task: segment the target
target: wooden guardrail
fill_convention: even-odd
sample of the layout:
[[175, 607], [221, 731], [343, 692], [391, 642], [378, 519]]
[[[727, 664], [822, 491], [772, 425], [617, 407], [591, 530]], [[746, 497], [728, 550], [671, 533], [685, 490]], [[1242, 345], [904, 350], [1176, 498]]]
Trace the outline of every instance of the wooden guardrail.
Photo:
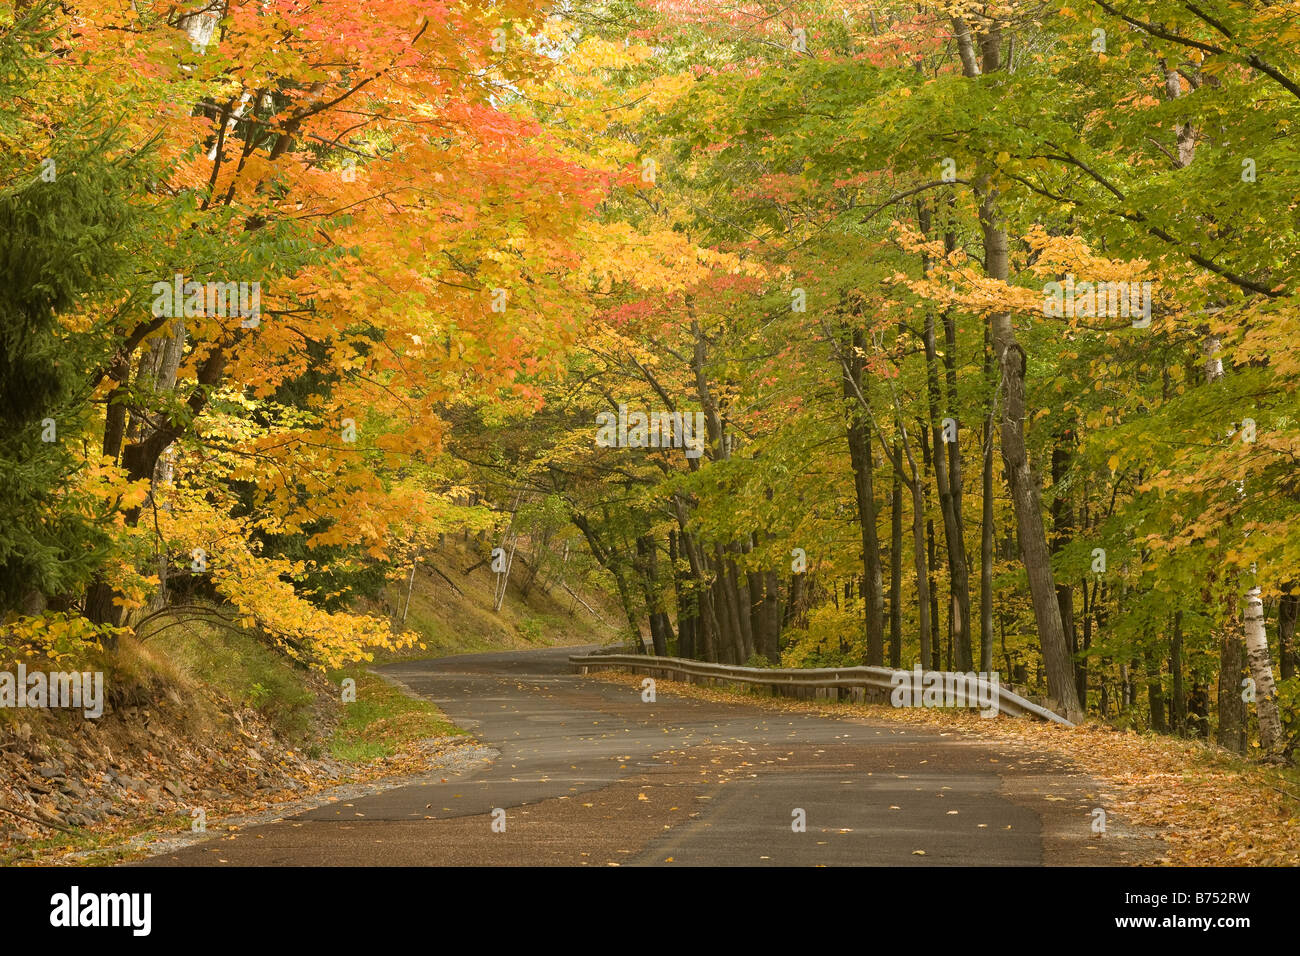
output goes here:
[[571, 656], [569, 660], [576, 673], [583, 674], [607, 670], [623, 670], [657, 679], [672, 680], [711, 686], [736, 685], [765, 688], [777, 696], [888, 702], [896, 690], [903, 689], [911, 700], [921, 700], [928, 682], [944, 687], [964, 686], [968, 706], [976, 707], [971, 697], [990, 702], [997, 713], [1021, 717], [1028, 716], [1068, 726], [1074, 725], [1064, 718], [979, 675], [937, 671], [904, 671], [872, 666], [794, 669], [758, 668], [718, 664], [678, 658], [618, 653], [594, 653]]

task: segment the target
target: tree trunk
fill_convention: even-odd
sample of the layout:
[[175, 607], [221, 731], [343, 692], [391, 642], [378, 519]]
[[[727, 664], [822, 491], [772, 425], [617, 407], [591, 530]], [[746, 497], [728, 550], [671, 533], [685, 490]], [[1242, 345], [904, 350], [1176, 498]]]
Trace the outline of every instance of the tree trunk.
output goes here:
[[[877, 510], [874, 497], [871, 437], [868, 424], [859, 410], [853, 407], [848, 418], [847, 435], [861, 535], [864, 578], [866, 655], [864, 662], [868, 665], [883, 665], [884, 600], [879, 542], [877, 532]], [[864, 346], [861, 330], [854, 330], [843, 384], [844, 398], [866, 397], [862, 387], [863, 360], [859, 350]]]
[[1152, 730], [1161, 734], [1167, 734], [1169, 730], [1166, 718], [1166, 705], [1161, 680], [1159, 665], [1156, 655], [1152, 650], [1148, 649], [1144, 652], [1144, 660], [1147, 678], [1147, 686], [1150, 715], [1150, 725]]
[[1247, 604], [1244, 620], [1244, 633], [1246, 657], [1255, 686], [1255, 701], [1259, 727], [1261, 749], [1268, 755], [1279, 751], [1283, 742], [1281, 724], [1277, 706], [1277, 697], [1265, 628], [1264, 611], [1259, 588], [1252, 588], [1247, 596]]
[[[1016, 519], [1020, 548], [1028, 579], [1050, 694], [1058, 703], [1067, 719], [1078, 723], [1084, 716], [1075, 683], [1073, 664], [1058, 601], [1043, 520], [1039, 482], [1030, 465], [1024, 431], [1026, 412], [1025, 379], [1027, 358], [1017, 342], [1010, 313], [1001, 311], [992, 316], [992, 337], [1001, 375], [1003, 400], [1000, 428], [1001, 446]], [[1008, 274], [1007, 237], [999, 223], [991, 194], [986, 193], [980, 204], [987, 272], [992, 277], [1005, 281]]]
[[1172, 684], [1171, 690], [1172, 696], [1171, 704], [1172, 726], [1173, 731], [1180, 736], [1187, 732], [1187, 703], [1184, 693], [1183, 658], [1182, 610], [1178, 610], [1172, 615], [1170, 653], [1170, 668]]
[[658, 578], [657, 546], [652, 536], [644, 535], [636, 539], [638, 563], [637, 569], [642, 581], [653, 645], [656, 655], [665, 657], [668, 653], [668, 644], [672, 637], [671, 627], [666, 614], [659, 605], [661, 601]]
[[689, 593], [685, 584], [686, 576], [679, 564], [678, 543], [678, 532], [674, 529], [669, 531], [669, 547], [677, 611], [677, 621], [678, 643], [676, 651], [677, 656], [685, 658], [694, 658], [697, 653], [695, 636], [698, 623], [698, 606], [693, 593]]
[[780, 637], [781, 615], [778, 574], [773, 569], [763, 572], [764, 586], [763, 611], [764, 629], [764, 653], [771, 664], [780, 664]]
[[[1025, 379], [1028, 357], [1017, 342], [1010, 312], [1000, 311], [991, 315], [991, 336], [997, 365], [1001, 373], [1002, 409], [1000, 428], [1001, 445], [1017, 524], [1021, 552], [1027, 574], [1050, 692], [1069, 721], [1082, 721], [1084, 714], [1075, 688], [1073, 668], [1059, 607], [1042, 518], [1040, 486], [1030, 466], [1024, 432], [1026, 414]], [[988, 174], [981, 174], [975, 181], [985, 258], [985, 274], [1005, 282], [1009, 274], [1008, 240], [996, 204], [996, 191], [990, 186]], [[959, 18], [954, 22], [964, 74], [969, 78], [1000, 70], [1000, 30], [994, 21], [981, 40], [980, 58], [977, 62], [970, 30]]]
[[891, 485], [891, 526], [889, 624], [890, 630], [890, 667], [901, 668], [901, 578], [903, 526], [902, 519], [902, 487], [899, 475], [895, 472]]
[[906, 452], [913, 473], [908, 484], [912, 501], [912, 516], [913, 555], [917, 589], [921, 667], [935, 669], [933, 664], [932, 629], [929, 572], [926, 547], [924, 487], [909, 449], [909, 444], [904, 437], [903, 447]]
[[[942, 647], [938, 635], [940, 631], [940, 616], [937, 581], [937, 553], [933, 519], [927, 514], [926, 527], [926, 544], [927, 588], [930, 600], [930, 626], [932, 637], [932, 651], [930, 667], [934, 670], [940, 670], [944, 668], [941, 657]], [[951, 660], [951, 652], [949, 648], [949, 663]]]
[[1188, 726], [1193, 736], [1203, 739], [1209, 739], [1209, 695], [1207, 686], [1198, 679], [1193, 681], [1191, 692], [1188, 699]]
[[[993, 491], [994, 487], [993, 450], [993, 437], [994, 425], [992, 396], [983, 422], [982, 442], [981, 490], [982, 494], [981, 517], [981, 553], [980, 584], [981, 620], [980, 624], [981, 670], [986, 673], [992, 672], [993, 650], [993, 602], [994, 520]], [[985, 362], [986, 381], [991, 380], [991, 367], [992, 353], [987, 326], [985, 332], [986, 343]]]
[[741, 642], [739, 663], [747, 663], [756, 654], [752, 624], [752, 597], [747, 578], [739, 570], [735, 562], [729, 559], [728, 564], [730, 584], [734, 591]]
[[688, 521], [686, 506], [680, 495], [674, 495], [672, 500], [683, 555], [687, 558], [693, 582], [691, 592], [695, 614], [695, 624], [693, 628], [693, 649], [698, 658], [707, 662], [717, 662], [721, 637], [721, 627], [708, 576], [709, 572], [707, 560], [702, 549], [686, 529]]
[[783, 616], [783, 628], [788, 629], [794, 627], [802, 628], [807, 625], [803, 622], [804, 607], [807, 584], [807, 573], [792, 573], [789, 591], [790, 597]]
[[734, 583], [730, 578], [728, 561], [721, 545], [715, 545], [712, 560], [715, 570], [713, 585], [714, 600], [719, 612], [719, 620], [722, 627], [719, 653], [721, 662], [727, 664], [743, 664], [745, 660], [743, 639], [741, 631], [740, 615]]
[[1221, 746], [1239, 753], [1244, 753], [1247, 748], [1247, 710], [1242, 694], [1246, 662], [1244, 643], [1236, 633], [1237, 624], [1234, 619], [1225, 626], [1220, 642], [1220, 668], [1218, 688], [1218, 715], [1219, 721], [1216, 739]]
[[750, 629], [753, 637], [753, 651], [755, 655], [766, 658], [767, 654], [766, 643], [764, 589], [764, 579], [761, 571], [746, 571], [745, 575], [749, 598]]
[[[942, 416], [935, 319], [932, 309], [925, 314], [924, 340], [927, 374], [927, 388], [933, 464], [943, 526], [949, 574], [950, 607], [949, 626], [957, 670], [968, 671], [973, 667], [970, 637], [970, 588], [964, 524], [960, 503], [960, 462], [957, 433], [947, 442], [941, 420]], [[929, 207], [923, 203], [918, 206], [921, 231], [928, 235], [931, 225]], [[955, 378], [954, 374], [946, 376], [949, 389], [948, 408], [956, 410]], [[932, 267], [928, 257], [922, 256], [922, 269], [928, 273]], [[945, 244], [953, 240], [946, 235]], [[949, 473], [952, 462], [955, 473]], [[951, 364], [951, 354], [945, 357]]]
[[[1074, 509], [1062, 486], [1067, 475], [1071, 456], [1067, 443], [1072, 440], [1072, 431], [1067, 429], [1058, 435], [1053, 445], [1051, 463], [1053, 490], [1051, 509], [1053, 523], [1052, 554], [1057, 554], [1072, 541], [1074, 526]], [[1057, 601], [1072, 660], [1077, 661], [1079, 646], [1075, 621], [1072, 585], [1066, 581], [1057, 583]], [[1086, 709], [1087, 702], [1086, 681], [1086, 671], [1076, 665], [1075, 672], [1075, 687], [1081, 706]]]
[[1297, 671], [1297, 651], [1295, 641], [1297, 619], [1300, 615], [1300, 594], [1283, 594], [1280, 602], [1278, 630], [1279, 642], [1279, 661], [1282, 679], [1286, 680], [1295, 676]]

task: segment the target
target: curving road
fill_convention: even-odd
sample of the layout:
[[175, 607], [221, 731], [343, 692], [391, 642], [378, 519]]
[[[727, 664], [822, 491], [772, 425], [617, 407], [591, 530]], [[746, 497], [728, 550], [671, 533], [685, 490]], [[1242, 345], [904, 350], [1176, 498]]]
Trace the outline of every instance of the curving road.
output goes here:
[[[566, 658], [582, 649], [563, 649], [474, 655], [387, 665], [380, 670], [431, 700], [500, 755], [487, 767], [444, 783], [410, 786], [337, 804], [150, 859], [154, 865], [886, 865], [895, 866], [1088, 864], [1137, 863], [1150, 854], [1149, 844], [1111, 825], [1103, 838], [1091, 833], [1092, 808], [1099, 804], [1095, 785], [1059, 757], [886, 720], [825, 718], [786, 713], [747, 704], [705, 702], [660, 692], [655, 703], [643, 702], [638, 688], [570, 674]], [[805, 830], [795, 832], [796, 810], [803, 810]]]

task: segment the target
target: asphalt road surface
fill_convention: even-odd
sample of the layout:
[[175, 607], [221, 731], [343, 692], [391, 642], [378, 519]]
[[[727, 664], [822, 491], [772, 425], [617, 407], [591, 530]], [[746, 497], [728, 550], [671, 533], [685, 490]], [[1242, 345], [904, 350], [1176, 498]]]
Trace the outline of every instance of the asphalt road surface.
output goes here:
[[747, 703], [714, 703], [672, 695], [660, 683], [656, 703], [643, 702], [639, 688], [570, 673], [567, 659], [577, 648], [465, 656], [384, 666], [381, 671], [431, 700], [500, 755], [477, 772], [330, 804], [289, 819], [221, 836], [147, 861], [156, 865], [975, 865], [1110, 864], [1139, 862], [1151, 853], [1150, 841], [1110, 826], [1104, 836], [1092, 833], [1097, 786], [1059, 756], [890, 720], [793, 715]]

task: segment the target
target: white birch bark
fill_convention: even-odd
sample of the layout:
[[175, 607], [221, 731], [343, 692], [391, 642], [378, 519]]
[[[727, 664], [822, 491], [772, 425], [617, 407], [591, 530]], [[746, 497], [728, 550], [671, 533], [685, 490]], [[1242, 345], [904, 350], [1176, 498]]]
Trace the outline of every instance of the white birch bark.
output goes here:
[[1248, 592], [1244, 624], [1244, 633], [1248, 666], [1255, 685], [1255, 703], [1259, 726], [1261, 747], [1265, 753], [1274, 753], [1282, 742], [1282, 730], [1278, 711], [1276, 692], [1265, 626], [1264, 611], [1259, 588], [1255, 587]]

